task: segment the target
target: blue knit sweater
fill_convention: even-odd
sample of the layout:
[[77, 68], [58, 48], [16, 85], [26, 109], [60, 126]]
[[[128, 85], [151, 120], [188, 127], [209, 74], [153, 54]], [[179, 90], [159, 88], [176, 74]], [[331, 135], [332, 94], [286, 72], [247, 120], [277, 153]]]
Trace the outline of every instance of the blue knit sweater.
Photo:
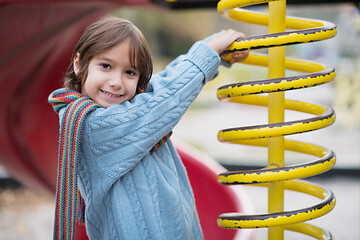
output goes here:
[[[213, 78], [217, 71], [220, 61], [219, 55], [202, 40], [193, 45], [187, 54], [180, 56], [167, 66], [165, 70], [152, 76], [147, 92], [137, 95], [131, 102], [127, 101], [122, 104], [95, 110], [86, 117], [81, 138], [79, 170], [79, 188], [86, 205], [85, 221], [88, 237], [93, 240], [140, 239], [169, 240], [202, 239], [202, 233], [197, 214], [193, 195], [186, 171], [170, 139], [158, 149], [150, 154], [149, 150], [174, 127], [196, 97], [205, 83]], [[61, 118], [64, 111], [60, 111]]]

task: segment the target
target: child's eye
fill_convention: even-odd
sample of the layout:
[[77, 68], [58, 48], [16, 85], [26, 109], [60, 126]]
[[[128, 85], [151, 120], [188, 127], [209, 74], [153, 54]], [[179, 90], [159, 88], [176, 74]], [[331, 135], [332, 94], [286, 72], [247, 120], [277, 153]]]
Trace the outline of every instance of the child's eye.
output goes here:
[[126, 73], [127, 74], [133, 76], [135, 76], [136, 75], [136, 71], [131, 70], [127, 70]]
[[108, 64], [102, 63], [104, 64], [100, 64], [101, 67], [107, 70], [110, 70], [111, 68], [112, 67]]

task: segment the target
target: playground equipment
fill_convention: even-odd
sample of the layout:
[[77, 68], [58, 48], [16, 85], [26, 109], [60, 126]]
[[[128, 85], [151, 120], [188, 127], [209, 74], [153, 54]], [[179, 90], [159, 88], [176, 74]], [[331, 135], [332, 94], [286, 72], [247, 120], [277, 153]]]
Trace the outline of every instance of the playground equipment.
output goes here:
[[[330, 82], [335, 76], [335, 70], [322, 64], [303, 60], [289, 59], [285, 58], [285, 46], [293, 44], [306, 43], [328, 39], [336, 35], [336, 26], [331, 23], [318, 20], [294, 18], [285, 16], [286, 2], [282, 0], [221, 0], [218, 4], [218, 10], [221, 15], [233, 20], [269, 26], [269, 34], [245, 38], [233, 43], [225, 53], [264, 48], [269, 48], [268, 56], [256, 54], [251, 54], [243, 63], [269, 67], [268, 80], [232, 84], [220, 87], [217, 92], [218, 99], [232, 102], [263, 106], [267, 106], [269, 113], [269, 124], [265, 125], [232, 128], [219, 131], [218, 136], [219, 141], [240, 144], [268, 147], [268, 164], [267, 168], [257, 170], [225, 172], [218, 176], [218, 181], [223, 184], [251, 184], [268, 187], [268, 214], [254, 215], [245, 215], [234, 213], [224, 213], [218, 217], [218, 224], [225, 228], [269, 228], [268, 235], [269, 239], [284, 239], [284, 230], [296, 231], [320, 239], [332, 239], [332, 235], [328, 231], [303, 222], [322, 216], [332, 210], [335, 205], [335, 197], [331, 191], [319, 186], [304, 181], [292, 180], [308, 177], [322, 173], [332, 168], [335, 163], [335, 154], [330, 150], [314, 144], [285, 139], [284, 136], [316, 130], [331, 125], [335, 120], [335, 113], [330, 107], [304, 102], [284, 99], [284, 91], [311, 87]], [[291, 190], [309, 194], [321, 199], [320, 203], [306, 208], [290, 211], [284, 211], [284, 190]], [[318, 159], [307, 163], [285, 167], [284, 160], [284, 150], [293, 151], [316, 156]], [[284, 109], [308, 113], [316, 116], [302, 120], [284, 122]], [[240, 7], [261, 3], [269, 3], [269, 15], [245, 10]], [[301, 76], [285, 77], [285, 69], [298, 71], [307, 73]], [[261, 93], [269, 93], [268, 96], [256, 95]], [[285, 32], [286, 28], [295, 30]]]

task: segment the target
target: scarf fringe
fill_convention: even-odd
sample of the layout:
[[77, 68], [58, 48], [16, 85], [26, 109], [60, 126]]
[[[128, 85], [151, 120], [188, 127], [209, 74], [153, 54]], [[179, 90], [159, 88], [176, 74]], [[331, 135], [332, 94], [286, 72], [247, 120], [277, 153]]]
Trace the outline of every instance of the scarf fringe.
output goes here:
[[85, 221], [85, 206], [86, 208], [85, 202], [81, 195], [79, 190], [78, 189], [78, 193], [77, 195], [78, 199], [77, 199], [78, 204], [78, 208], [77, 221], [79, 224], [84, 225]]

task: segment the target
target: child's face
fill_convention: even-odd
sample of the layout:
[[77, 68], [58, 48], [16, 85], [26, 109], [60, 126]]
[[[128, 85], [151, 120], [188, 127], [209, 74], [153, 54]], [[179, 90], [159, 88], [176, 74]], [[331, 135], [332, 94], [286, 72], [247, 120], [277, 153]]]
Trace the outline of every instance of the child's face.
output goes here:
[[[122, 103], [133, 98], [135, 95], [139, 78], [139, 72], [131, 66], [129, 55], [130, 44], [130, 40], [126, 39], [114, 47], [101, 53], [95, 55], [90, 62], [88, 68], [88, 75], [82, 87], [81, 93], [89, 97], [93, 100], [101, 105], [101, 106], [106, 108], [113, 105]], [[78, 65], [75, 58], [74, 62], [75, 72]]]

